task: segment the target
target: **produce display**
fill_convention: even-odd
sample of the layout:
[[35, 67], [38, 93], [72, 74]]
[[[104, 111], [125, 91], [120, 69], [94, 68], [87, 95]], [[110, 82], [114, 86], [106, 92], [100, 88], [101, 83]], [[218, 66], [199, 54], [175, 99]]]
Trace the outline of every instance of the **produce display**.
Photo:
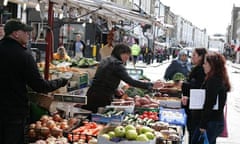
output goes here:
[[64, 132], [71, 130], [73, 128], [79, 124], [79, 120], [76, 118], [64, 119], [57, 114], [56, 114], [52, 116], [44, 115], [40, 118], [40, 120], [35, 123], [30, 124], [29, 127], [28, 134], [30, 141], [39, 140], [37, 139], [42, 139], [44, 140], [51, 136], [58, 138], [63, 137]]
[[151, 128], [147, 126], [140, 126], [140, 125], [136, 127], [136, 126], [130, 124], [125, 126], [120, 125], [115, 127], [107, 127], [99, 136], [99, 137], [109, 141], [117, 142], [126, 141], [145, 141], [143, 142], [153, 141], [155, 138], [154, 130]]
[[73, 59], [71, 60], [72, 66], [82, 67], [80, 68], [84, 67], [82, 68], [87, 67], [95, 66], [99, 63], [97, 61], [92, 58], [86, 58], [82, 57], [84, 58]]
[[101, 130], [103, 129], [104, 125], [95, 123], [96, 122], [89, 122], [85, 121], [83, 126], [80, 126], [75, 129], [71, 130], [73, 131], [68, 132], [67, 136], [69, 141], [72, 142], [86, 142], [91, 141], [91, 140], [96, 138], [100, 131]]
[[[51, 115], [53, 116], [44, 115], [37, 121], [29, 125], [28, 134], [29, 142], [33, 142], [37, 144], [57, 144], [55, 143], [64, 144], [95, 144], [99, 143], [110, 144], [149, 144], [173, 142], [177, 144], [181, 144], [182, 132], [182, 127], [185, 123], [186, 116], [184, 110], [178, 105], [182, 103], [179, 97], [174, 95], [182, 92], [175, 81], [169, 81], [164, 83], [164, 87], [151, 92], [142, 89], [134, 88], [130, 86], [124, 86], [125, 93], [121, 99], [113, 99], [111, 104], [99, 110], [99, 113], [91, 113], [88, 118], [80, 119], [77, 115], [71, 118], [65, 118], [57, 114]], [[79, 69], [75, 67], [60, 68], [56, 66], [52, 66], [54, 70], [66, 71], [64, 70], [78, 71]], [[75, 64], [84, 64], [87, 60], [77, 61]]]
[[135, 105], [135, 107], [150, 108], [158, 108], [159, 106], [159, 102], [158, 102], [152, 98], [148, 95], [147, 94], [145, 95], [142, 97], [141, 97], [137, 95], [134, 97]]

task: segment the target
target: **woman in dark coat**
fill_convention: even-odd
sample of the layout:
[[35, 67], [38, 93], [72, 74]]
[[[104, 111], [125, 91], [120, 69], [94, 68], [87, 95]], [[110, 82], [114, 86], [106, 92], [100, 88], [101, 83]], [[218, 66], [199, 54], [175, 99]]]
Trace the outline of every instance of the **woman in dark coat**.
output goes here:
[[131, 50], [127, 45], [123, 44], [119, 44], [114, 47], [114, 48], [111, 54], [111, 56], [106, 58], [102, 60], [99, 66], [93, 79], [92, 84], [87, 93], [87, 105], [82, 107], [83, 108], [89, 110], [90, 110], [95, 113], [97, 112], [98, 107], [103, 107], [110, 104], [112, 101], [115, 94], [120, 96], [124, 93], [122, 92], [124, 91], [118, 90], [118, 86], [121, 80], [122, 80], [132, 86], [133, 86], [145, 89], [150, 89], [154, 86], [155, 88], [159, 83], [152, 84], [154, 83], [146, 82], [142, 82], [131, 78], [127, 72], [124, 64], [125, 64], [131, 55]]
[[190, 62], [188, 60], [187, 51], [183, 49], [183, 50], [180, 51], [178, 55], [178, 58], [173, 60], [169, 66], [167, 68], [164, 75], [164, 79], [167, 80], [173, 80], [174, 75], [177, 73], [182, 73], [186, 78], [191, 70], [191, 66], [192, 67]]
[[192, 56], [191, 60], [193, 65], [194, 65], [192, 70], [189, 75], [186, 82], [183, 82], [182, 87], [183, 95], [182, 99], [183, 103], [183, 107], [184, 107], [187, 114], [187, 127], [189, 134], [189, 140], [191, 140], [191, 138], [195, 125], [195, 120], [192, 119], [189, 107], [188, 101], [190, 93], [190, 89], [199, 89], [204, 81], [205, 75], [203, 67], [205, 56], [207, 52], [208, 51], [204, 48], [195, 48], [192, 54]]
[[[202, 89], [205, 89], [206, 93], [205, 95], [205, 99], [203, 107], [203, 109], [194, 111], [191, 113], [193, 119], [198, 119], [198, 123], [196, 123], [195, 131], [206, 132], [208, 138], [209, 144], [216, 144], [216, 139], [222, 132], [224, 128], [224, 114], [223, 110], [226, 102], [227, 96], [227, 92], [229, 92], [231, 88], [228, 75], [227, 72], [226, 66], [226, 62], [224, 56], [221, 54], [215, 52], [213, 53], [208, 53], [206, 56], [205, 61], [203, 66], [206, 76], [203, 84], [202, 85]], [[196, 139], [192, 139], [192, 143], [194, 144]], [[217, 108], [215, 107], [217, 104]]]

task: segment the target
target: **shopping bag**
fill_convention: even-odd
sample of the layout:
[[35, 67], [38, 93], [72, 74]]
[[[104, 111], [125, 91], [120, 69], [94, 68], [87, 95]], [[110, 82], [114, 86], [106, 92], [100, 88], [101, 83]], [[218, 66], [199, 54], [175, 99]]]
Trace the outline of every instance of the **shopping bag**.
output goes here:
[[206, 131], [204, 132], [199, 132], [201, 131], [197, 128], [194, 133], [191, 141], [191, 144], [209, 144], [209, 143]]
[[228, 137], [228, 133], [227, 122], [227, 103], [224, 108], [224, 128], [221, 134], [220, 133], [220, 137]]

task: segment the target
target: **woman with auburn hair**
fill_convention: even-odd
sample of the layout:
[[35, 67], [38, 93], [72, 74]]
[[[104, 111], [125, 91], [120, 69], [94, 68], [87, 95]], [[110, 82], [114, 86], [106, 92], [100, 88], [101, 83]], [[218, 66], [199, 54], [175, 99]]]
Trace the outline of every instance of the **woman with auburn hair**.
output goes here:
[[[213, 53], [208, 53], [205, 58], [204, 64], [203, 65], [204, 71], [206, 75], [205, 79], [202, 85], [202, 88], [206, 90], [205, 98], [205, 102], [202, 109], [193, 113], [192, 112], [192, 117], [194, 117], [194, 119], [199, 118], [199, 122], [196, 126], [196, 130], [201, 132], [206, 132], [209, 142], [209, 144], [216, 144], [216, 139], [222, 132], [224, 128], [224, 107], [226, 102], [227, 96], [227, 92], [229, 92], [231, 88], [228, 75], [227, 72], [226, 65], [226, 61], [223, 55], [215, 52]], [[193, 141], [195, 140], [193, 135], [192, 143], [196, 143]]]

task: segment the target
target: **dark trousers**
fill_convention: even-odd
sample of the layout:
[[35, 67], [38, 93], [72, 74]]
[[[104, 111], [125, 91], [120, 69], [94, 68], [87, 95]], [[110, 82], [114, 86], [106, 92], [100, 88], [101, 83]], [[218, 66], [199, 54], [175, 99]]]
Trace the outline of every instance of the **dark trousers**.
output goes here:
[[[224, 120], [219, 120], [221, 121], [212, 121], [208, 122], [206, 131], [209, 143], [210, 144], [216, 144], [216, 140], [217, 138], [222, 132], [224, 128]], [[191, 138], [192, 143], [190, 144], [194, 144], [193, 140], [194, 141], [196, 141], [196, 139], [195, 132], [192, 136], [192, 140]], [[198, 130], [199, 130], [199, 125], [197, 125], [194, 130], [194, 132]]]
[[24, 144], [24, 134], [25, 124], [25, 119], [23, 118], [9, 118], [2, 116], [0, 119], [0, 144]]

